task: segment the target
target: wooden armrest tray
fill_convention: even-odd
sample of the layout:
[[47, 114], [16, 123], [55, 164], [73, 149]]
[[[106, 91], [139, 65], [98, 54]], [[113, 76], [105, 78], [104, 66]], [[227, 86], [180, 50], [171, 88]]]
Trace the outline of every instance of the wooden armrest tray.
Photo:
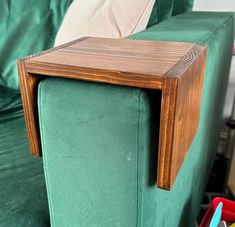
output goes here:
[[46, 77], [61, 77], [80, 80], [83, 80], [135, 87], [160, 90], [162, 92], [159, 139], [158, 156], [158, 162], [157, 185], [164, 189], [170, 189], [174, 182], [188, 150], [197, 131], [200, 111], [200, 105], [204, 73], [206, 54], [206, 46], [189, 43], [136, 40], [119, 39], [89, 38], [86, 37], [20, 60], [18, 62], [18, 67], [21, 91], [28, 135], [30, 147], [32, 154], [37, 156], [41, 156], [41, 148], [38, 118], [37, 99], [37, 89], [39, 81]]

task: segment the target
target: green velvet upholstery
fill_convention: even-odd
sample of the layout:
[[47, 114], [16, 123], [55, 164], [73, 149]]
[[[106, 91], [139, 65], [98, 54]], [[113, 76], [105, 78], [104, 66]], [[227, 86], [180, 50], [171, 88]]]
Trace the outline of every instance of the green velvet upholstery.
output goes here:
[[[138, 150], [142, 151], [142, 146], [148, 146], [148, 137], [140, 145], [139, 138], [145, 137], [150, 116], [149, 105], [144, 93], [139, 89], [126, 88], [82, 82], [77, 84], [76, 81], [59, 79], [50, 79], [40, 84], [39, 97], [41, 132], [43, 140], [43, 154], [45, 174], [50, 198], [49, 203], [51, 214], [51, 226], [135, 226], [137, 221], [137, 211], [139, 193], [137, 185], [138, 173]], [[67, 115], [63, 110], [68, 110]], [[52, 142], [56, 142], [55, 147]]]
[[209, 13], [192, 12], [170, 18], [153, 27], [129, 38], [136, 39], [144, 39], [193, 42], [207, 44], [208, 50], [199, 126], [198, 131], [171, 191], [167, 191], [156, 188], [153, 181], [156, 171], [156, 146], [154, 142], [157, 136], [153, 134], [153, 126], [157, 127], [157, 122], [151, 121], [159, 115], [160, 107], [159, 101], [160, 97], [159, 93], [139, 89], [63, 79], [46, 79], [40, 84], [38, 92], [39, 113], [44, 162], [44, 167], [49, 200], [50, 214], [52, 226], [60, 227], [67, 226], [119, 226], [126, 227], [137, 226], [141, 227], [180, 226], [194, 226], [196, 217], [208, 174], [216, 152], [221, 124], [221, 118], [229, 72], [233, 39], [233, 15], [229, 13]]
[[173, 16], [187, 12], [192, 11], [193, 6], [194, 2], [194, 0], [174, 0], [173, 10], [172, 12], [172, 16]]
[[17, 59], [24, 57], [30, 54], [36, 53], [53, 46], [54, 42], [55, 36], [65, 13], [72, 0], [65, 0], [61, 1], [55, 0], [41, 0], [37, 1], [29, 0], [5, 0], [0, 2], [0, 54], [0, 85], [6, 87], [17, 89], [19, 88], [18, 77], [15, 63]]
[[173, 11], [174, 1], [175, 0], [156, 0], [151, 14], [150, 17], [147, 28], [148, 27], [150, 27], [162, 21], [163, 20], [168, 18], [171, 17]]
[[3, 227], [41, 227], [49, 226], [49, 217], [48, 206], [42, 161], [31, 156], [29, 151], [20, 95], [18, 78], [15, 61], [17, 59], [53, 46], [56, 33], [67, 9], [72, 0], [65, 0], [61, 1], [53, 0], [41, 0], [37, 1], [29, 0], [5, 0], [0, 2], [0, 102], [0, 198], [0, 226]]
[[[11, 92], [11, 98], [15, 101], [11, 102], [16, 105], [10, 109], [5, 106], [5, 110], [0, 110], [0, 189], [0, 227], [43, 227], [50, 226], [48, 206], [46, 190], [43, 171], [42, 170], [42, 160], [30, 156], [28, 146], [22, 107], [16, 103], [21, 101], [14, 92]], [[2, 95], [0, 99], [1, 102]]]
[[192, 10], [193, 6], [194, 0], [156, 0], [150, 17], [147, 28], [148, 27], [150, 27], [172, 16], [184, 13]]

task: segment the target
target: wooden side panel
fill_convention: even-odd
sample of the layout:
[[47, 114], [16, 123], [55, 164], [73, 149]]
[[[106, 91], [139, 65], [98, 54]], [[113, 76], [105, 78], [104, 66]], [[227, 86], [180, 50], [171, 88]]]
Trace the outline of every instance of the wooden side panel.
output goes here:
[[[203, 83], [205, 66], [206, 50], [204, 50], [197, 58], [193, 58], [193, 62], [189, 66], [183, 74], [176, 77], [171, 77], [171, 72], [169, 72], [169, 77], [165, 82], [163, 88], [163, 99], [162, 112], [160, 127], [160, 135], [158, 171], [158, 176], [157, 183], [159, 187], [166, 189], [170, 189], [172, 186], [181, 167], [188, 150], [197, 131], [199, 121], [201, 98]], [[164, 102], [169, 99], [170, 96], [172, 101], [168, 107]], [[172, 78], [175, 78], [175, 90], [172, 89]]]
[[172, 166], [172, 174], [171, 179], [174, 181], [178, 173], [186, 154], [189, 149], [192, 142], [197, 131], [199, 122], [200, 112], [201, 99], [204, 75], [205, 61], [205, 55], [202, 55], [200, 59], [199, 57], [186, 72], [182, 76], [179, 81], [178, 91], [177, 98], [177, 102], [175, 120], [175, 129], [173, 147], [173, 151]]
[[162, 90], [161, 110], [160, 119], [160, 131], [159, 136], [158, 159], [158, 163], [157, 182], [157, 186], [164, 189], [170, 189], [171, 185], [171, 176], [172, 154], [173, 156], [172, 149], [173, 145], [174, 125], [174, 121], [176, 109], [176, 99], [178, 83], [177, 79], [172, 78], [170, 79], [164, 80]]
[[38, 84], [41, 79], [42, 78], [35, 75], [33, 76], [27, 73], [25, 69], [25, 63], [23, 60], [17, 62], [19, 77], [21, 93], [23, 106], [27, 132], [29, 139], [29, 144], [31, 152], [34, 156], [41, 156], [41, 146], [39, 128], [38, 118], [37, 99], [37, 88]]

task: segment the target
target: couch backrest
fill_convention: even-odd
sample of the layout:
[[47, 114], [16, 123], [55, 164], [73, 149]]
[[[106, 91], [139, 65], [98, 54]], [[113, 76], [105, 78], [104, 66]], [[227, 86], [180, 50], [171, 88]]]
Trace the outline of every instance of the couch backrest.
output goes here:
[[189, 11], [191, 11], [193, 6], [194, 0], [156, 0], [150, 19], [147, 27], [153, 26], [154, 25], [172, 16], [176, 15]]
[[16, 65], [16, 60], [23, 57], [43, 50], [52, 47], [54, 43], [54, 39], [64, 15], [68, 7], [72, 0], [65, 0], [61, 1], [55, 0], [42, 0], [38, 1], [28, 0], [13, 1], [9, 0], [0, 1], [0, 53], [0, 86], [14, 89], [18, 89], [19, 87]]

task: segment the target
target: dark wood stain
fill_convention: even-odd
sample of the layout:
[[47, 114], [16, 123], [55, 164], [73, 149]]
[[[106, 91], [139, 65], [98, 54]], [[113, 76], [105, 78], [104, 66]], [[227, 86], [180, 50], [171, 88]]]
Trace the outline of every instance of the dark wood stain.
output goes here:
[[18, 68], [21, 92], [22, 97], [30, 148], [33, 155], [37, 156], [41, 156], [41, 145], [38, 119], [37, 100], [37, 89], [39, 81], [46, 77], [59, 77], [120, 85], [161, 90], [162, 94], [160, 124], [157, 183], [158, 187], [169, 190], [172, 186], [174, 182], [188, 150], [197, 131], [200, 112], [200, 106], [206, 55], [206, 46], [189, 43], [137, 40], [117, 39], [91, 38], [85, 37], [46, 51], [28, 57], [18, 61]]

